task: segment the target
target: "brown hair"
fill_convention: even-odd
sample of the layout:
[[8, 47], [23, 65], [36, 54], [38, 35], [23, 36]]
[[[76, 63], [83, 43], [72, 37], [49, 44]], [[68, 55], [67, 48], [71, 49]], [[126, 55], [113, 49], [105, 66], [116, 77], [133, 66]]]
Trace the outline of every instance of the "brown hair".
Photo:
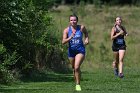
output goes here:
[[116, 19], [119, 18], [120, 18], [122, 22], [122, 18], [119, 16], [118, 15], [115, 19], [115, 21], [116, 23]]
[[75, 14], [69, 16], [69, 20], [70, 22], [70, 17], [76, 17], [77, 22], [78, 20], [78, 16]]

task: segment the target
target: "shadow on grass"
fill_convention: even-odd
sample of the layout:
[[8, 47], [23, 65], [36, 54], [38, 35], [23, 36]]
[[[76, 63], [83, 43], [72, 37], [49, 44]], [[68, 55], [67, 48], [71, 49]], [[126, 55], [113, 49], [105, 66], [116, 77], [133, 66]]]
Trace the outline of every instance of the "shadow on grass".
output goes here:
[[27, 76], [23, 76], [21, 79], [21, 81], [26, 82], [69, 82], [73, 81], [73, 75], [71, 73], [73, 72], [71, 72], [67, 74], [53, 73], [46, 73], [38, 72], [36, 73], [31, 73], [31, 74]]

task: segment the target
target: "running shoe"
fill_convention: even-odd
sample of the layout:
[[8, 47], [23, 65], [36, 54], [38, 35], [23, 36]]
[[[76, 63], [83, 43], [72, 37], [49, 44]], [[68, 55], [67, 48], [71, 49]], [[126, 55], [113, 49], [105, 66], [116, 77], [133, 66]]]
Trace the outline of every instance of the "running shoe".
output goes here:
[[114, 72], [115, 76], [118, 76], [118, 69], [116, 68], [115, 67]]
[[80, 85], [76, 85], [76, 91], [81, 91], [81, 86]]
[[124, 76], [123, 73], [120, 73], [119, 76], [121, 78], [125, 77]]

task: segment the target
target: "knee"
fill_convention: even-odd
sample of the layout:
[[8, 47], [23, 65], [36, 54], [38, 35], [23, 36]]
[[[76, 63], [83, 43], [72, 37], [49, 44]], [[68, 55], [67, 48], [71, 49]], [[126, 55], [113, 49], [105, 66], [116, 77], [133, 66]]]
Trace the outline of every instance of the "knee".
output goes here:
[[119, 60], [115, 61], [113, 61], [113, 65], [115, 65], [119, 63]]
[[123, 59], [119, 59], [119, 63], [123, 63]]
[[80, 71], [80, 67], [79, 66], [75, 66], [74, 70], [77, 72]]
[[113, 68], [117, 67], [117, 66], [119, 62], [120, 61], [113, 61], [112, 66]]
[[115, 67], [116, 66], [116, 62], [113, 62], [112, 65], [112, 67]]

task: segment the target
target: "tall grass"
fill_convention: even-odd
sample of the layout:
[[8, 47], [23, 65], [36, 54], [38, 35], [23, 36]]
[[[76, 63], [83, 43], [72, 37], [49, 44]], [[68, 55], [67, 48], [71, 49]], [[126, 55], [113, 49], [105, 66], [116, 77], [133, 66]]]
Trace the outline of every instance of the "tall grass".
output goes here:
[[[127, 51], [125, 59], [125, 65], [129, 67], [132, 66], [136, 66], [140, 65], [139, 62], [140, 57], [139, 59], [140, 52], [138, 51], [140, 44], [139, 45], [140, 40], [140, 36], [139, 38], [140, 33], [139, 28], [140, 30], [140, 18], [139, 20], [140, 11], [139, 7], [131, 6], [111, 6], [113, 7], [105, 6], [101, 7], [103, 8], [98, 8], [92, 5], [87, 5], [85, 6], [84, 7], [84, 9], [81, 14], [81, 10], [83, 7], [79, 6], [75, 7], [75, 13], [76, 11], [79, 17], [79, 24], [81, 24], [85, 25], [89, 33], [90, 40], [90, 44], [87, 47], [87, 52], [85, 61], [86, 61], [84, 66], [83, 64], [83, 67], [91, 64], [95, 67], [97, 67], [97, 68], [101, 66], [110, 67], [111, 65], [112, 59], [113, 59], [111, 47], [112, 42], [110, 39], [110, 33], [112, 28], [114, 24], [114, 21], [117, 16], [121, 16], [123, 20], [123, 24], [126, 28], [127, 32], [128, 30], [129, 35], [126, 39], [127, 49]], [[57, 26], [60, 32], [58, 32], [59, 34], [62, 33], [64, 28], [68, 26], [68, 22], [69, 22], [68, 18], [71, 13], [72, 15], [72, 7], [70, 6], [60, 6], [55, 10], [60, 12], [52, 12], [52, 16], [53, 16]], [[103, 51], [104, 51], [104, 53], [100, 52]], [[106, 60], [101, 60], [104, 59]], [[84, 17], [83, 15], [84, 13]]]

